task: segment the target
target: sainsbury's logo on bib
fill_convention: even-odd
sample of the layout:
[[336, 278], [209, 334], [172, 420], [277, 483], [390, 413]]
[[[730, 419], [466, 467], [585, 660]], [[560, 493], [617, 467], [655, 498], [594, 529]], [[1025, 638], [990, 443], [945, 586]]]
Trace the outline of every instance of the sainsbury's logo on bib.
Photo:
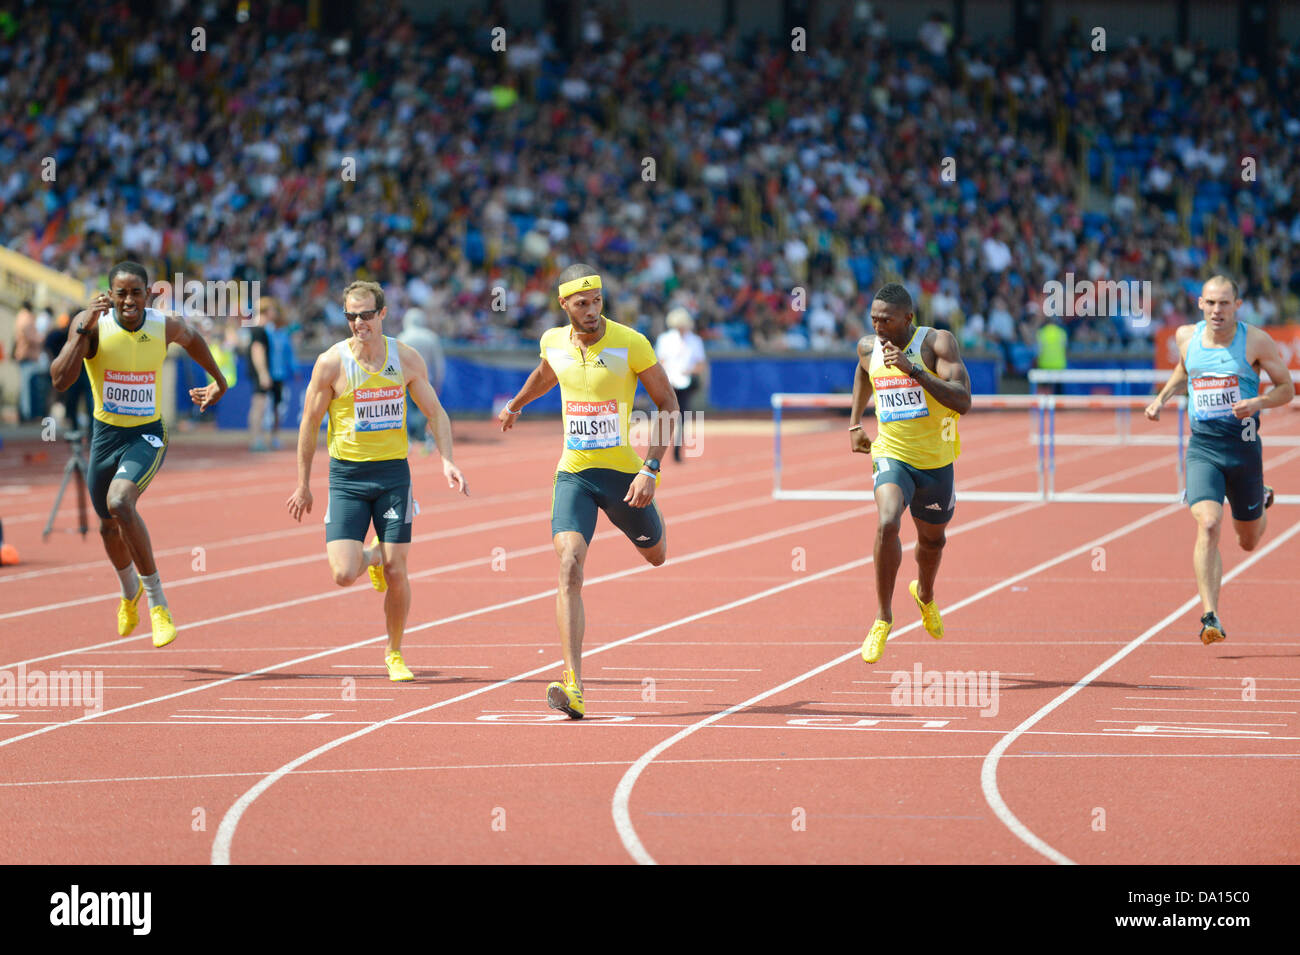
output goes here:
[[885, 375], [874, 378], [873, 382], [876, 394], [876, 412], [879, 422], [889, 422], [929, 416], [929, 411], [922, 386], [912, 377], [900, 375]]
[[403, 417], [405, 397], [405, 388], [400, 386], [388, 386], [375, 388], [360, 388], [353, 392], [355, 413], [355, 430], [361, 432], [370, 432], [400, 429], [403, 424]]
[[566, 436], [565, 448], [573, 450], [590, 450], [619, 447], [622, 443], [620, 430], [621, 420], [618, 400], [612, 399], [604, 402], [578, 401], [566, 401], [565, 406]]
[[139, 417], [152, 417], [156, 412], [156, 383], [154, 371], [136, 371], [128, 372], [105, 369], [103, 384], [103, 410], [108, 413]]
[[1241, 400], [1241, 391], [1238, 377], [1234, 374], [1225, 376], [1201, 376], [1190, 379], [1192, 398], [1192, 417], [1199, 420], [1234, 417], [1232, 407]]

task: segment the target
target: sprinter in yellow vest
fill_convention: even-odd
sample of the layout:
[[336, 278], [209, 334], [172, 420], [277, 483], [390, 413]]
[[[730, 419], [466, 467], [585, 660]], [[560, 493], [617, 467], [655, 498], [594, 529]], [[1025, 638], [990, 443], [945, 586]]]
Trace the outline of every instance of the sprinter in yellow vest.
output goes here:
[[[391, 681], [413, 681], [414, 677], [399, 652], [412, 597], [406, 567], [415, 508], [412, 492], [405, 413], [407, 392], [427, 418], [442, 457], [447, 486], [468, 495], [467, 483], [453, 461], [451, 423], [428, 379], [426, 363], [414, 349], [382, 334], [382, 322], [386, 315], [383, 289], [375, 282], [356, 281], [344, 290], [344, 310], [353, 335], [318, 356], [306, 394], [298, 442], [298, 484], [286, 505], [297, 522], [312, 509], [310, 476], [321, 420], [328, 411], [329, 493], [325, 518], [328, 561], [336, 584], [348, 587], [366, 570], [376, 591], [387, 591], [384, 605], [388, 639], [384, 660]], [[369, 547], [362, 546], [372, 522], [376, 533]]]
[[[893, 624], [892, 596], [903, 553], [899, 536], [903, 510], [910, 508], [918, 535], [915, 551], [919, 575], [908, 587], [920, 610], [926, 630], [935, 640], [943, 637], [943, 625], [934, 597], [934, 585], [946, 538], [945, 530], [955, 511], [954, 462], [961, 450], [956, 420], [971, 407], [970, 381], [954, 336], [949, 331], [915, 326], [912, 298], [902, 285], [890, 282], [877, 292], [870, 310], [875, 333], [859, 340], [850, 425], [851, 451], [873, 455], [874, 495], [878, 512], [878, 529], [873, 550], [879, 613], [861, 649], [865, 662], [878, 662]], [[874, 391], [878, 429], [873, 443], [860, 424], [870, 394]]]
[[[551, 534], [560, 565], [556, 613], [566, 671], [546, 689], [548, 705], [577, 720], [586, 715], [581, 678], [582, 649], [586, 619], [581, 593], [585, 561], [600, 511], [628, 538], [646, 562], [659, 567], [667, 559], [666, 525], [654, 501], [663, 453], [679, 438], [680, 413], [676, 394], [648, 339], [633, 328], [608, 320], [603, 314], [603, 281], [592, 266], [576, 262], [559, 274], [558, 302], [568, 321], [544, 333], [540, 341], [540, 361], [517, 394], [498, 414], [503, 432], [511, 429], [524, 406], [559, 385], [563, 404], [564, 448], [553, 483]], [[639, 381], [657, 408], [645, 460], [629, 445], [629, 416]]]
[[63, 392], [76, 381], [83, 363], [88, 372], [94, 397], [93, 432], [87, 480], [92, 503], [101, 521], [101, 538], [123, 588], [116, 621], [119, 635], [128, 636], [137, 626], [140, 595], [148, 593], [154, 646], [164, 647], [175, 639], [176, 631], [162, 587], [146, 527], [135, 505], [157, 473], [167, 452], [168, 438], [160, 407], [162, 371], [168, 345], [177, 342], [213, 379], [206, 387], [190, 389], [189, 398], [204, 411], [227, 391], [227, 383], [202, 336], [180, 319], [145, 307], [148, 284], [147, 271], [136, 262], [122, 262], [109, 271], [110, 292], [99, 295], [71, 321], [67, 343], [50, 367], [54, 388]]

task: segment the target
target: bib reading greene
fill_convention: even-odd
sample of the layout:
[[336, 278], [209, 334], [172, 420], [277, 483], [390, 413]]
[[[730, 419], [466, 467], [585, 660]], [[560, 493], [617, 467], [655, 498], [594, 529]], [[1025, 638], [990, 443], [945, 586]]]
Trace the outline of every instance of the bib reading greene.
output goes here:
[[[1186, 355], [1185, 364], [1188, 376], [1188, 399], [1192, 435], [1241, 438], [1243, 423], [1233, 415], [1232, 405], [1241, 400], [1256, 397], [1259, 392], [1259, 377], [1246, 359], [1247, 325], [1239, 321], [1232, 341], [1225, 347], [1207, 347], [1202, 343], [1206, 323], [1202, 320], [1195, 327]], [[1259, 425], [1259, 417], [1256, 413], [1255, 424]]]
[[98, 345], [95, 357], [83, 360], [91, 380], [95, 406], [94, 418], [104, 423], [122, 427], [135, 427], [160, 420], [159, 389], [167, 350], [165, 316], [157, 310], [145, 308], [143, 325], [134, 332], [126, 330], [117, 322], [115, 308], [103, 315], [98, 324]]
[[[939, 403], [916, 381], [895, 368], [885, 365], [881, 357], [881, 342], [877, 337], [868, 368], [875, 396], [875, 411], [878, 422], [878, 435], [872, 442], [872, 457], [897, 459], [920, 469], [937, 469], [952, 463], [960, 453], [960, 441], [957, 429], [957, 413]], [[929, 328], [922, 326], [917, 328], [904, 352], [911, 363], [922, 364], [921, 347]], [[945, 424], [950, 418], [951, 422], [945, 430]]]
[[406, 426], [406, 390], [396, 339], [385, 336], [386, 357], [382, 370], [374, 374], [359, 366], [346, 341], [337, 344], [347, 382], [347, 391], [330, 401], [328, 443], [330, 457], [347, 461], [376, 461], [405, 459], [408, 455], [408, 442]]
[[540, 355], [550, 366], [559, 380], [563, 407], [564, 449], [556, 470], [576, 472], [591, 468], [605, 468], [633, 474], [640, 469], [643, 460], [628, 444], [629, 417], [638, 381], [637, 375], [657, 362], [653, 348], [645, 336], [626, 326], [606, 319], [605, 334], [583, 354], [573, 341], [568, 324], [548, 330], [540, 339]]

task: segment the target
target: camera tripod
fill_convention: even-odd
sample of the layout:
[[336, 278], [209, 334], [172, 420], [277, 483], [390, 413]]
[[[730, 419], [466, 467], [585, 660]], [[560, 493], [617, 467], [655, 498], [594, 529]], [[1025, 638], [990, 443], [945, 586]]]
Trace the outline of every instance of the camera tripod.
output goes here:
[[83, 538], [87, 535], [89, 527], [87, 507], [87, 466], [82, 457], [82, 448], [85, 436], [80, 430], [66, 430], [61, 437], [68, 442], [70, 457], [65, 467], [63, 479], [58, 491], [47, 523], [42, 533], [42, 539], [46, 540], [51, 532], [65, 492], [70, 482], [75, 478], [79, 520], [78, 529]]

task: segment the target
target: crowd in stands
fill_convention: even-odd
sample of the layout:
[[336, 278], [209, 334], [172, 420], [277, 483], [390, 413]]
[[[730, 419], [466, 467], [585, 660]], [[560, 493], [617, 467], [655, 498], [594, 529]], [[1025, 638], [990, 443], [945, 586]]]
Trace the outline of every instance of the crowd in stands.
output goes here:
[[832, 27], [808, 32], [805, 51], [778, 37], [626, 31], [614, 17], [588, 14], [575, 52], [562, 52], [554, 35], [513, 26], [505, 15], [470, 13], [468, 22], [416, 25], [396, 2], [369, 4], [345, 38], [309, 31], [297, 6], [277, 3], [241, 24], [232, 4], [172, 2], [168, 14], [143, 20], [123, 1], [87, 0], [74, 5], [26, 3], [0, 19], [0, 243], [79, 278], [92, 279], [130, 252], [159, 277], [254, 280], [284, 306], [305, 356], [346, 335], [339, 290], [358, 276], [384, 283], [394, 335], [406, 310], [419, 309], [442, 340], [484, 348], [530, 346], [558, 319], [553, 278], [571, 260], [594, 260], [607, 278], [609, 316], [657, 336], [670, 309], [686, 308], [710, 349], [849, 350], [863, 330], [874, 288], [902, 280], [917, 298], [922, 321], [950, 326], [969, 350], [1034, 343], [1048, 282], [1091, 279], [1152, 281], [1155, 314], [1150, 324], [1123, 315], [1066, 319], [1072, 349], [1145, 349], [1153, 327], [1197, 319], [1196, 293], [1211, 269], [1243, 277], [1244, 318], [1261, 323], [1295, 319], [1300, 301], [1299, 48], [1281, 42], [1268, 69], [1226, 51], [1115, 35], [1099, 53], [1082, 27], [1052, 38], [1046, 53], [968, 42], [936, 15], [913, 37], [893, 38], [885, 21], [848, 2]]

